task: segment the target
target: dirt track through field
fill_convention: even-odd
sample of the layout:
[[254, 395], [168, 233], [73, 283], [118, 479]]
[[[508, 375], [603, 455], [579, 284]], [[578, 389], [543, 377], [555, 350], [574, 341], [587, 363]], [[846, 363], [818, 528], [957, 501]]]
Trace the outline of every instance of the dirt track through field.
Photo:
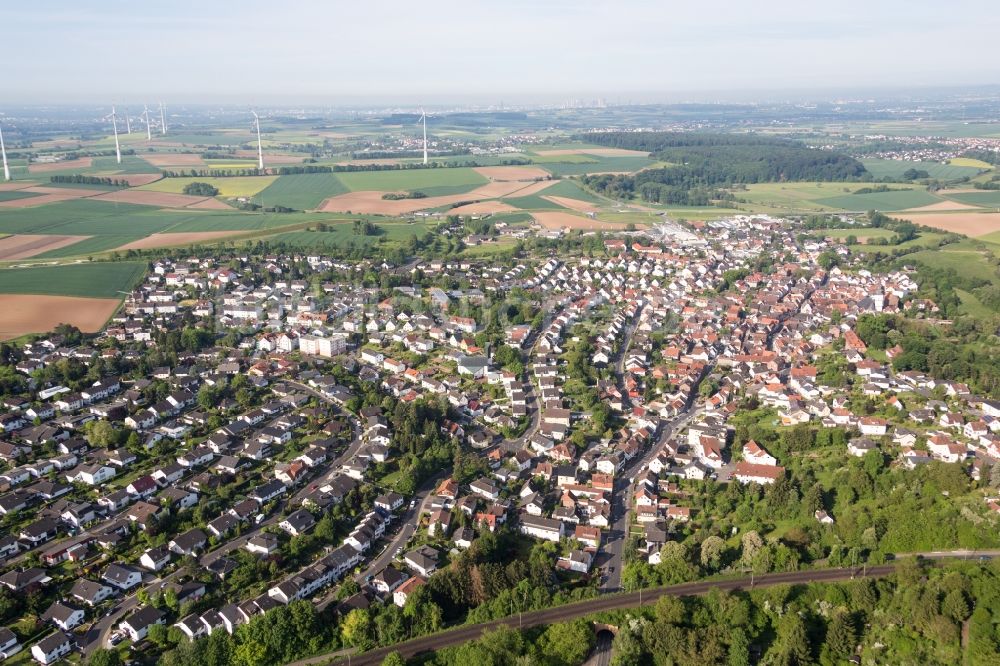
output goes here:
[[48, 332], [61, 323], [72, 324], [84, 332], [91, 333], [100, 330], [119, 305], [119, 299], [104, 299], [42, 295], [0, 294], [0, 311], [3, 315], [0, 319], [0, 340], [15, 338], [30, 333], [41, 333]]
[[0, 239], [0, 261], [29, 258], [46, 252], [68, 246], [89, 238], [91, 236], [67, 235], [42, 235], [19, 234]]

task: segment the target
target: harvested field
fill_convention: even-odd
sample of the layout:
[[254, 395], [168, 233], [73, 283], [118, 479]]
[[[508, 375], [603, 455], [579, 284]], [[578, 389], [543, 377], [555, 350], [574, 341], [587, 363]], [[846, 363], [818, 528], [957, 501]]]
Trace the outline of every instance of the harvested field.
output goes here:
[[557, 204], [566, 208], [582, 212], [593, 212], [598, 210], [598, 207], [593, 203], [567, 197], [557, 196], [544, 196], [543, 194], [542, 198]]
[[325, 212], [340, 212], [349, 211], [353, 213], [361, 213], [385, 215], [400, 215], [427, 208], [442, 206], [470, 199], [471, 197], [454, 195], [450, 196], [415, 199], [386, 200], [382, 199], [384, 193], [380, 191], [358, 191], [331, 197], [322, 203], [318, 210]]
[[[303, 160], [303, 156], [299, 156], [288, 154], [269, 154], [265, 153], [264, 158], [265, 166], [274, 165], [288, 165], [301, 164]], [[258, 155], [256, 150], [237, 150], [234, 154], [234, 158], [245, 159], [251, 159], [256, 160]]]
[[1000, 230], [1000, 213], [937, 213], [914, 215], [908, 218], [914, 223], [974, 237], [983, 236]]
[[116, 299], [86, 298], [76, 297], [10, 294], [1, 294], [0, 299], [0, 312], [4, 313], [0, 321], [0, 340], [5, 340], [31, 333], [43, 333], [51, 330], [61, 323], [72, 324], [84, 332], [90, 333], [99, 331], [119, 306], [120, 301]]
[[536, 212], [531, 215], [540, 225], [547, 229], [564, 229], [562, 228], [589, 230], [612, 230], [625, 228], [625, 224], [597, 220], [569, 213], [559, 212]]
[[233, 208], [224, 202], [213, 198], [208, 198], [197, 203], [187, 206], [187, 208], [205, 210], [233, 210]]
[[977, 208], [971, 205], [955, 202], [947, 201], [943, 201], [932, 204], [900, 211], [904, 213], [915, 212], [953, 211], [975, 209]]
[[162, 175], [158, 174], [107, 174], [107, 176], [115, 180], [124, 180], [128, 183], [130, 187], [139, 187], [160, 180]]
[[160, 153], [156, 154], [146, 154], [140, 156], [154, 167], [183, 166], [205, 166], [205, 162], [200, 155], [188, 153]]
[[39, 185], [34, 185], [28, 188], [24, 188], [24, 191], [45, 195], [71, 195], [76, 198], [90, 197], [97, 193], [101, 193], [101, 190], [86, 189], [82, 188], [58, 187], [54, 187]]
[[108, 192], [92, 197], [94, 200], [154, 206], [168, 208], [182, 208], [201, 203], [210, 198], [206, 197], [146, 190], [122, 190], [120, 191]]
[[[508, 204], [494, 200], [490, 200], [469, 204], [448, 210], [448, 214], [465, 215], [472, 215], [493, 214], [509, 212], [516, 212], [518, 209]], [[3, 241], [0, 241], [1, 246]]]
[[0, 238], [0, 261], [22, 259], [34, 256], [53, 250], [68, 246], [89, 238], [91, 236], [69, 235], [42, 235], [21, 234]]
[[559, 182], [555, 180], [547, 180], [549, 181], [544, 181], [533, 183], [504, 195], [501, 196], [516, 197], [520, 197], [531, 196], [536, 194], [553, 186]]
[[536, 154], [546, 156], [587, 155], [591, 155], [601, 157], [644, 157], [648, 156], [649, 152], [612, 148], [581, 148], [579, 149], [569, 149], [541, 150], [535, 151]]
[[24, 189], [35, 185], [37, 184], [29, 181], [12, 181], [10, 182], [4, 182], [0, 183], [0, 191], [12, 191]]
[[537, 167], [527, 166], [495, 166], [491, 167], [477, 167], [473, 170], [492, 181], [530, 181], [549, 178], [549, 173]]
[[520, 182], [502, 182], [496, 181], [465, 193], [413, 199], [389, 200], [382, 199], [384, 191], [358, 191], [332, 197], [323, 202], [319, 209], [323, 212], [337, 212], [350, 211], [354, 213], [389, 215], [400, 215], [426, 209], [439, 207], [462, 202], [478, 202], [510, 196], [522, 196], [522, 192], [532, 194], [552, 185], [556, 181], [545, 181], [526, 185]]
[[139, 240], [128, 243], [117, 248], [117, 250], [144, 249], [190, 245], [216, 240], [244, 233], [237, 231], [217, 231], [211, 232], [163, 233], [156, 233]]
[[34, 193], [40, 196], [35, 196], [4, 201], [0, 201], [0, 208], [20, 208], [35, 207], [57, 202], [90, 197], [103, 192], [99, 190], [94, 190], [54, 187], [48, 187], [32, 185], [18, 190], [18, 191]]
[[92, 165], [92, 157], [77, 158], [79, 159], [48, 163], [40, 163], [30, 164], [28, 168], [29, 173], [45, 173], [49, 172], [76, 169], [90, 168]]

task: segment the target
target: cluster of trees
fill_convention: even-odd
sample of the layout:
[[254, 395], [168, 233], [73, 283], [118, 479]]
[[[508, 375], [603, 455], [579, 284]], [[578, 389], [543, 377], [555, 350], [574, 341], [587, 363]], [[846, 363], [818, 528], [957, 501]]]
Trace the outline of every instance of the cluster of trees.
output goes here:
[[582, 183], [602, 194], [618, 198], [630, 198], [637, 195], [649, 201], [703, 206], [720, 195], [712, 189], [742, 184], [791, 180], [828, 181], [870, 180], [871, 176], [860, 162], [842, 153], [810, 148], [799, 142], [757, 136], [699, 133], [649, 132], [605, 132], [586, 135], [580, 138], [599, 145], [650, 152], [655, 159], [671, 163], [670, 167], [645, 170], [632, 175], [610, 175], [583, 176]]
[[[922, 169], [910, 168], [903, 172], [902, 176], [903, 180], [914, 181], [912, 180], [927, 179], [931, 177], [928, 171]], [[880, 191], [886, 191], [885, 189]]]
[[77, 174], [71, 175], [56, 175], [50, 176], [50, 183], [73, 184], [98, 185], [122, 188], [126, 188], [130, 186], [126, 179], [115, 179], [108, 177], [103, 177]]
[[160, 666], [262, 666], [283, 664], [324, 649], [337, 647], [337, 636], [308, 601], [297, 601], [285, 606], [280, 606], [252, 619], [249, 623], [239, 626], [232, 636], [223, 631], [214, 632], [211, 636], [191, 642], [175, 628], [150, 631], [150, 639], [159, 639], [161, 647], [170, 647], [159, 659]]
[[213, 197], [219, 194], [219, 189], [209, 183], [196, 181], [185, 185], [182, 190], [184, 194], [208, 197]]
[[[864, 663], [993, 664], [996, 658], [999, 636], [991, 617], [1000, 609], [1000, 583], [995, 566], [967, 568], [963, 571], [924, 570], [919, 564], [909, 561], [901, 564], [898, 572], [891, 580], [859, 580], [840, 584], [773, 587], [750, 593], [714, 593], [698, 598], [661, 597], [653, 609], [616, 623], [621, 628], [614, 642], [615, 663], [622, 666], [655, 662], [697, 666], [709, 664], [748, 665], [752, 663], [796, 666], [841, 664], [857, 654]], [[964, 653], [961, 634], [963, 623], [969, 623]], [[760, 654], [759, 661], [750, 658], [753, 651]]]
[[368, 236], [372, 236], [379, 235], [382, 231], [380, 227], [367, 220], [354, 220], [352, 227], [353, 235]]
[[[858, 335], [872, 349], [883, 349], [898, 344], [904, 352], [893, 360], [893, 366], [897, 371], [916, 370], [944, 380], [959, 381], [968, 384], [973, 391], [993, 396], [1000, 395], [1000, 355], [992, 344], [993, 326], [989, 321], [957, 320], [949, 330], [927, 325], [923, 322], [890, 315], [867, 315], [859, 317], [857, 328]], [[946, 273], [936, 286], [940, 290], [946, 286], [950, 275]], [[995, 309], [1000, 303], [991, 304]]]
[[420, 191], [413, 191], [411, 192], [399, 192], [401, 193], [393, 192], [382, 194], [382, 200], [394, 200], [417, 199], [422, 199], [427, 197], [427, 195]]
[[1000, 152], [980, 149], [974, 149], [966, 151], [962, 155], [962, 157], [978, 160], [994, 165], [1000, 165]]
[[[455, 648], [449, 648], [438, 652], [430, 663], [436, 666], [464, 666], [476, 664], [536, 664], [540, 666], [575, 666], [582, 664], [593, 648], [596, 638], [590, 623], [582, 620], [550, 625], [539, 631], [521, 633], [514, 629], [503, 626], [493, 631], [485, 632], [480, 639]], [[402, 661], [391, 661], [387, 659], [382, 666], [401, 666]]]

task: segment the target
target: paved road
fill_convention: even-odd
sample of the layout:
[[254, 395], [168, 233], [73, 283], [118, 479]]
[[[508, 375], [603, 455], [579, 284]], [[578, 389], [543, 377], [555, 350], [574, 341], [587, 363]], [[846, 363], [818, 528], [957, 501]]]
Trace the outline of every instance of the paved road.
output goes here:
[[603, 550], [605, 557], [602, 564], [608, 572], [599, 590], [605, 593], [620, 591], [624, 544], [628, 537], [632, 511], [632, 498], [635, 486], [630, 480], [646, 469], [648, 465], [661, 449], [663, 444], [676, 432], [682, 429], [699, 411], [691, 411], [692, 404], [686, 410], [672, 420], [661, 426], [661, 431], [655, 443], [642, 455], [634, 459], [620, 474], [616, 475], [614, 492], [612, 498], [612, 524], [607, 532]]
[[[816, 570], [769, 574], [757, 577], [728, 580], [695, 582], [616, 595], [607, 595], [572, 604], [527, 613], [485, 623], [463, 626], [447, 631], [371, 651], [351, 658], [351, 666], [377, 666], [389, 652], [397, 651], [405, 658], [478, 639], [484, 630], [492, 630], [502, 625], [527, 628], [578, 619], [603, 611], [654, 604], [663, 595], [681, 596], [702, 595], [713, 589], [728, 591], [793, 583], [830, 582], [849, 580], [862, 574], [862, 569], [822, 569]], [[330, 663], [331, 654], [323, 655], [294, 662], [290, 666], [309, 666]], [[866, 573], [867, 577], [884, 577], [893, 572], [894, 564], [869, 567]]]
[[[360, 585], [364, 585], [368, 577], [376, 574], [390, 564], [394, 557], [397, 549], [405, 545], [413, 536], [417, 529], [421, 514], [430, 512], [430, 503], [433, 498], [432, 493], [446, 474], [442, 472], [426, 482], [424, 486], [413, 498], [418, 504], [411, 509], [407, 509], [397, 520], [398, 530], [370, 564], [353, 578]], [[317, 608], [321, 611], [336, 599], [337, 587], [333, 587], [321, 599], [317, 600]]]
[[598, 634], [595, 647], [588, 659], [584, 662], [583, 666], [609, 666], [612, 656], [612, 650], [613, 634], [609, 631], [602, 631]]

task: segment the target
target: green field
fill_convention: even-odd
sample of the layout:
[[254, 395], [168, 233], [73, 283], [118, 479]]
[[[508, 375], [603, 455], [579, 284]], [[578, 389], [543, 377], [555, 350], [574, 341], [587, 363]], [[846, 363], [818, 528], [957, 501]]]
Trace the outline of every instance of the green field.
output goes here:
[[137, 189], [174, 193], [183, 193], [183, 188], [188, 184], [194, 182], [201, 182], [210, 184], [218, 189], [220, 196], [229, 197], [249, 197], [255, 195], [277, 181], [278, 176], [247, 176], [248, 177], [202, 178], [166, 178], [143, 186]]
[[169, 133], [166, 138], [172, 143], [178, 143], [202, 146], [236, 146], [256, 140], [250, 131], [217, 131], [201, 133], [190, 132], [177, 134]]
[[1000, 208], [1000, 191], [992, 190], [985, 190], [981, 192], [975, 192], [951, 194], [947, 195], [947, 198], [962, 203], [987, 208]]
[[542, 194], [537, 194], [522, 197], [504, 198], [499, 201], [524, 210], [567, 210], [567, 208], [556, 203], [542, 198]]
[[971, 158], [959, 157], [949, 160], [949, 165], [965, 167], [971, 167], [979, 169], [989, 170], [993, 169], [993, 165], [987, 162], [980, 160]]
[[919, 207], [939, 202], [943, 199], [923, 190], [916, 189], [912, 190], [899, 190], [866, 194], [855, 194], [818, 199], [816, 203], [825, 206], [850, 211], [866, 211], [874, 209], [884, 211], [896, 211]]
[[594, 162], [578, 163], [569, 163], [565, 162], [540, 164], [540, 166], [555, 176], [583, 175], [592, 173], [621, 172], [632, 173], [649, 167], [654, 164], [654, 160], [640, 156], [604, 157], [594, 156]]
[[26, 210], [0, 209], [0, 233], [15, 234], [59, 234], [93, 236], [75, 244], [40, 254], [37, 258], [58, 258], [74, 256], [85, 256], [112, 249], [155, 233], [178, 232], [259, 230], [292, 225], [331, 217], [323, 214], [311, 215], [269, 214], [214, 211], [159, 210], [144, 206], [100, 201], [77, 200], [56, 203]]
[[320, 250], [324, 248], [332, 248], [343, 249], [350, 246], [366, 246], [382, 242], [402, 242], [414, 235], [421, 237], [428, 229], [428, 224], [420, 222], [413, 223], [395, 222], [391, 223], [375, 222], [381, 233], [375, 236], [363, 236], [355, 234], [351, 223], [329, 224], [326, 231], [296, 231], [281, 233], [270, 236], [265, 240], [285, 243], [303, 250]]
[[0, 201], [9, 201], [32, 198], [40, 195], [36, 193], [20, 191], [21, 190], [8, 190], [6, 191], [0, 191]]
[[884, 228], [865, 227], [850, 229], [820, 229], [812, 230], [813, 233], [819, 234], [828, 237], [843, 239], [853, 235], [860, 240], [875, 238], [891, 238], [896, 234], [892, 231]]
[[540, 194], [546, 196], [555, 196], [571, 198], [592, 203], [602, 203], [602, 200], [595, 195], [584, 189], [574, 181], [568, 180], [562, 180], [545, 189]]
[[91, 168], [83, 170], [74, 170], [80, 173], [107, 172], [107, 175], [113, 175], [113, 173], [134, 174], [161, 173], [161, 170], [142, 159], [133, 155], [124, 155], [122, 159], [122, 163], [118, 164], [114, 156], [97, 157], [93, 159]]
[[971, 177], [977, 175], [981, 169], [974, 166], [951, 164], [944, 164], [937, 162], [917, 162], [897, 160], [863, 159], [862, 163], [875, 179], [888, 178], [901, 179], [904, 172], [909, 169], [926, 170], [931, 178], [943, 180], [958, 179], [967, 176]]
[[996, 279], [995, 270], [989, 262], [983, 252], [961, 244], [953, 244], [940, 249], [921, 251], [907, 255], [906, 259], [923, 263], [934, 268], [951, 269], [962, 276], [970, 278], [991, 281]]
[[142, 278], [146, 269], [146, 264], [141, 262], [96, 262], [59, 266], [48, 266], [0, 270], [0, 293], [56, 295], [102, 298], [121, 298], [121, 291], [130, 291]]
[[568, 164], [592, 164], [598, 162], [598, 158], [594, 156], [582, 154], [569, 154], [567, 155], [531, 155], [530, 158], [533, 163], [542, 165], [547, 164], [559, 163]]
[[280, 205], [299, 210], [307, 210], [316, 208], [327, 198], [350, 191], [341, 180], [338, 174], [327, 173], [301, 174], [281, 176], [266, 188], [258, 193], [258, 201], [262, 201], [265, 205]]
[[335, 174], [349, 191], [412, 191], [419, 190], [430, 195], [433, 189], [452, 188], [446, 194], [458, 194], [470, 191], [489, 182], [487, 178], [470, 168], [432, 168], [400, 170], [346, 172]]

